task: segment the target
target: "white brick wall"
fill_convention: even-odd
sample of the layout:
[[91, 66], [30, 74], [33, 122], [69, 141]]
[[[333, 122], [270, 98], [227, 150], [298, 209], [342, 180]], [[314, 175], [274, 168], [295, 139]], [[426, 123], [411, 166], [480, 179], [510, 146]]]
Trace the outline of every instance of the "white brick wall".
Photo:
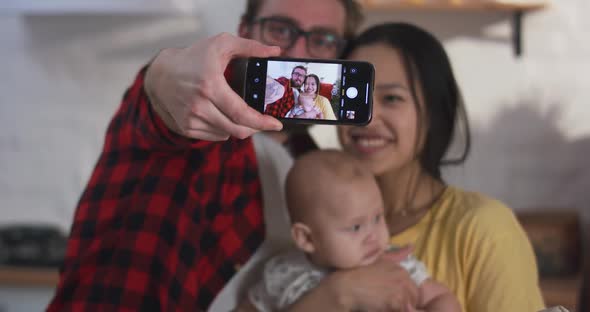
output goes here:
[[[160, 47], [185, 44], [204, 35], [225, 31], [235, 32], [244, 1], [224, 0], [205, 5], [205, 13], [196, 17], [102, 16], [0, 16], [0, 67], [4, 75], [0, 80], [0, 218], [0, 224], [15, 222], [49, 222], [67, 229], [78, 197], [88, 178], [101, 148], [105, 128], [123, 93], [139, 67], [153, 56]], [[370, 23], [386, 20], [402, 20], [413, 21], [435, 32], [447, 46], [461, 84], [472, 120], [476, 141], [471, 159], [464, 168], [450, 170], [448, 175], [451, 182], [496, 196], [514, 207], [563, 205], [581, 207], [589, 202], [590, 170], [586, 167], [590, 146], [590, 109], [586, 102], [590, 95], [588, 72], [590, 68], [590, 43], [586, 34], [590, 23], [583, 15], [590, 11], [588, 0], [558, 0], [549, 9], [525, 16], [524, 57], [513, 58], [509, 37], [509, 16], [501, 13], [447, 13], [440, 15], [425, 13], [402, 13], [370, 16]], [[331, 128], [317, 127], [313, 135], [325, 146], [337, 145]]]
[[[415, 23], [431, 31], [444, 42], [454, 67], [457, 78], [462, 89], [470, 118], [474, 141], [471, 155], [465, 166], [446, 169], [445, 176], [450, 183], [486, 193], [502, 200], [515, 209], [559, 207], [581, 209], [586, 216], [590, 217], [590, 116], [590, 74], [590, 40], [588, 34], [590, 23], [586, 16], [590, 10], [590, 0], [553, 0], [548, 9], [526, 14], [524, 18], [523, 48], [525, 54], [519, 58], [514, 57], [510, 38], [512, 18], [511, 14], [494, 12], [482, 13], [419, 13], [415, 12], [377, 13], [370, 15], [367, 24], [389, 21], [405, 21]], [[337, 147], [334, 131], [327, 127], [315, 127], [315, 134], [324, 145]]]

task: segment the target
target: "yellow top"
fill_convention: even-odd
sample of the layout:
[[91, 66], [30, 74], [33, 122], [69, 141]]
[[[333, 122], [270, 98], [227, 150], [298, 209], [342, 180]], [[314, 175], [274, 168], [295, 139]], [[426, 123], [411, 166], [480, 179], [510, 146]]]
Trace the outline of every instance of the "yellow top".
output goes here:
[[433, 279], [447, 285], [458, 298], [464, 312], [479, 312], [538, 311], [545, 308], [538, 284], [537, 266], [532, 247], [526, 235], [510, 209], [500, 202], [477, 193], [468, 192], [449, 186], [427, 214], [414, 226], [391, 238], [391, 243], [399, 246], [414, 244], [414, 255], [424, 262]]
[[317, 95], [314, 101], [314, 104], [320, 109], [323, 114], [323, 119], [326, 120], [335, 120], [337, 119], [335, 115], [329, 100], [325, 97], [321, 95]]

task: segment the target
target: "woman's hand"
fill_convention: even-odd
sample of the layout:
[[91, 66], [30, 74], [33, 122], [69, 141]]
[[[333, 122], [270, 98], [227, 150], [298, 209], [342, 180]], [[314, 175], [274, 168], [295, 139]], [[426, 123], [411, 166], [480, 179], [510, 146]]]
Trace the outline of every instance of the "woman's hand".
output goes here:
[[352, 310], [373, 311], [392, 311], [405, 312], [408, 306], [416, 306], [418, 298], [418, 289], [415, 283], [410, 277], [407, 271], [400, 266], [399, 262], [407, 257], [411, 252], [411, 248], [406, 247], [393, 252], [389, 252], [381, 257], [378, 261], [370, 265], [352, 270], [335, 272], [328, 277], [346, 306]]
[[264, 57], [277, 56], [280, 52], [279, 48], [264, 45], [256, 41], [236, 37], [229, 34], [221, 34], [198, 42], [186, 48], [162, 50], [150, 65], [145, 77], [145, 89], [155, 110], [170, 129], [187, 137], [214, 141], [225, 140], [230, 136], [245, 138], [260, 130], [280, 130], [283, 126], [277, 119], [261, 114], [246, 104], [242, 98], [230, 88], [224, 76], [224, 72], [229, 62], [236, 57], [247, 57], [251, 56]]

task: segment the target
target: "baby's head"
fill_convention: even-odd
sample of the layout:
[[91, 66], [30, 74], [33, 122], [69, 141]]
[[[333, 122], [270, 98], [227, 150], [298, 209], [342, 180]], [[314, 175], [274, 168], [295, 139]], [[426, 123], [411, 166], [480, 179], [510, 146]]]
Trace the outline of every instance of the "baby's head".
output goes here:
[[302, 107], [303, 107], [304, 111], [308, 112], [312, 110], [315, 104], [314, 103], [314, 94], [306, 93], [301, 93], [299, 96], [299, 102]]
[[306, 253], [315, 264], [325, 267], [337, 269], [352, 268], [373, 263], [388, 246], [389, 235], [383, 216], [383, 204], [382, 197], [374, 176], [357, 160], [343, 152], [323, 150], [311, 152], [297, 159], [287, 178], [286, 190], [287, 202], [292, 223], [292, 236], [297, 246]]

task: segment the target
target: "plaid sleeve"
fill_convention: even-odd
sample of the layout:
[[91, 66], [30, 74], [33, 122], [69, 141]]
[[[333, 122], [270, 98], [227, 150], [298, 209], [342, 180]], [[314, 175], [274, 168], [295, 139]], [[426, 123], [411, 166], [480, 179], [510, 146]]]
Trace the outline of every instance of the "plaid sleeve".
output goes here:
[[[124, 146], [132, 145], [137, 148], [156, 149], [160, 150], [165, 149], [176, 149], [199, 148], [216, 143], [212, 142], [186, 138], [168, 129], [162, 120], [153, 109], [144, 87], [144, 79], [148, 66], [144, 66], [138, 74], [133, 84], [126, 92], [117, 113], [111, 122], [107, 136], [107, 141], [105, 145], [117, 149], [119, 145]], [[116, 138], [127, 138], [130, 142], [115, 142]], [[109, 134], [116, 134], [116, 137]], [[133, 127], [125, 127], [128, 125]]]
[[61, 269], [60, 282], [47, 311], [204, 311], [241, 264], [246, 262], [264, 238], [261, 190], [254, 148], [251, 139], [242, 140], [232, 139], [225, 142], [208, 142], [185, 139], [170, 132], [150, 109], [143, 88], [144, 68], [127, 92], [119, 109], [109, 125], [102, 152], [77, 206], [68, 242], [65, 260]]
[[276, 118], [284, 117], [294, 105], [294, 96], [293, 91], [290, 86], [290, 82], [288, 78], [284, 77], [281, 77], [276, 80], [280, 83], [285, 87], [285, 92], [282, 98], [274, 102], [267, 105], [264, 113], [272, 116]]

